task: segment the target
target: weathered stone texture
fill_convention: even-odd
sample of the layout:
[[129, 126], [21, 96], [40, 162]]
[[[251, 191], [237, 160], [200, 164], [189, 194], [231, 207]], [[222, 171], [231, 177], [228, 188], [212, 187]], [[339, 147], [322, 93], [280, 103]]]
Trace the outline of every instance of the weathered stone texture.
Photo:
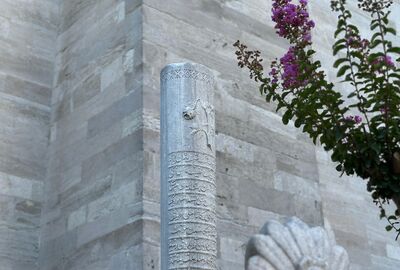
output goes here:
[[[250, 47], [262, 49], [266, 62], [283, 53], [288, 43], [276, 37], [270, 17], [271, 0], [0, 0], [0, 257], [2, 270], [149, 269], [160, 269], [160, 157], [160, 71], [167, 63], [191, 61], [203, 64], [210, 68], [216, 78], [215, 97], [216, 119], [218, 265], [222, 269], [243, 269], [244, 245], [267, 219], [297, 215], [310, 225], [321, 225], [326, 218], [330, 221], [338, 240], [349, 252], [352, 270], [396, 269], [400, 267], [398, 244], [393, 241], [394, 235], [384, 232], [385, 222], [378, 220], [378, 212], [365, 190], [365, 183], [350, 177], [339, 178], [327, 154], [317, 148], [291, 123], [285, 127], [274, 111], [274, 105], [268, 104], [258, 94], [257, 85], [249, 80], [246, 72], [237, 68], [232, 44], [238, 39], [246, 41]], [[318, 54], [331, 79], [335, 81], [330, 50], [335, 17], [329, 10], [329, 0], [311, 1], [311, 12], [317, 22], [314, 38]], [[363, 33], [368, 31], [368, 17], [356, 11], [354, 21], [363, 24]], [[396, 0], [393, 10], [393, 19], [400, 16], [400, 1]], [[400, 28], [399, 20], [394, 20], [394, 27]], [[354, 7], [357, 1], [348, 1]]]
[[[298, 130], [291, 124], [284, 126], [274, 111], [274, 106], [266, 103], [258, 94], [257, 85], [250, 81], [246, 72], [237, 68], [232, 45], [237, 39], [243, 40], [252, 48], [261, 49], [266, 62], [285, 52], [286, 42], [276, 37], [270, 17], [271, 1], [245, 0], [232, 0], [178, 1], [144, 0], [143, 11], [143, 42], [144, 86], [143, 90], [144, 126], [152, 132], [146, 131], [144, 138], [144, 152], [150, 152], [152, 158], [145, 160], [144, 189], [158, 190], [152, 188], [155, 176], [152, 172], [157, 171], [159, 165], [152, 162], [159, 155], [156, 146], [159, 131], [156, 124], [159, 118], [159, 72], [166, 63], [189, 61], [203, 64], [212, 69], [217, 80], [215, 89], [217, 162], [217, 197], [219, 264], [220, 269], [243, 269], [244, 246], [250, 236], [269, 218], [283, 219], [288, 216], [296, 215], [311, 225], [322, 225], [325, 218], [329, 220], [337, 236], [338, 242], [348, 250], [352, 269], [399, 269], [400, 263], [396, 258], [398, 244], [394, 240], [394, 235], [385, 233], [384, 222], [379, 220], [377, 210], [365, 189], [365, 183], [355, 178], [339, 177], [328, 157]], [[317, 23], [317, 28], [314, 33], [316, 48], [331, 79], [336, 82], [335, 74], [331, 68], [334, 60], [330, 53], [335, 25], [335, 15], [330, 12], [329, 1], [311, 1], [311, 12]], [[355, 11], [355, 22], [362, 24], [363, 32], [368, 33], [367, 16]], [[144, 192], [143, 201], [159, 202], [158, 192]], [[151, 238], [153, 232], [145, 230], [144, 235]], [[393, 12], [400, 10], [398, 0]], [[356, 1], [350, 5], [355, 10]]]
[[143, 249], [142, 232], [146, 222], [142, 219], [143, 167], [142, 77], [141, 44], [142, 32], [141, 28], [142, 14], [139, 1], [125, 0], [75, 0], [71, 1], [61, 1], [59, 26], [56, 47], [54, 86], [51, 102], [51, 137], [48, 155], [49, 159], [45, 189], [47, 194], [42, 216], [42, 233], [39, 264], [41, 270], [54, 269], [72, 270], [83, 269], [141, 269], [143, 264]]
[[46, 156], [48, 141], [50, 114], [50, 105], [53, 73], [54, 43], [56, 37], [58, 4], [54, 1], [46, 0], [31, 1], [21, 0], [5, 0], [0, 2], [0, 152], [0, 268], [4, 270], [32, 270], [39, 269], [37, 263], [39, 251], [39, 235], [40, 219], [44, 194], [43, 187], [46, 171]]

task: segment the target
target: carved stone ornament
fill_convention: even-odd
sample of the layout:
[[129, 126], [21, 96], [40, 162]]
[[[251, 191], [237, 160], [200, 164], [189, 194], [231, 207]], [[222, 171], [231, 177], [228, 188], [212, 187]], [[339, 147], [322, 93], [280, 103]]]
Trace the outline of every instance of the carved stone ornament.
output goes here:
[[294, 217], [290, 219], [287, 223], [283, 225], [276, 221], [272, 221], [265, 224], [259, 234], [253, 236], [248, 243], [246, 251], [246, 270], [349, 270], [349, 260], [347, 252], [343, 247], [336, 245], [336, 243], [333, 232], [328, 225], [326, 229], [319, 227], [315, 227], [311, 228], [299, 219]]
[[177, 63], [166, 66], [161, 73], [161, 199], [161, 270], [217, 270], [216, 196], [215, 174], [216, 170], [215, 149], [215, 114], [213, 106], [213, 77], [211, 72], [205, 67], [198, 64], [188, 63]]

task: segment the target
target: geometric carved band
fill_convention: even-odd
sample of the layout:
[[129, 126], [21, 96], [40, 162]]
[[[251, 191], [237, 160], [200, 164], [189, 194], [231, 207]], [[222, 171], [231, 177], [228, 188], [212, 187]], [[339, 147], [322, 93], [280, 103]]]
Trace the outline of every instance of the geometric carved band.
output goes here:
[[215, 193], [216, 192], [215, 177], [215, 157], [204, 153], [188, 151], [178, 152], [170, 153], [168, 157], [168, 228], [169, 270], [180, 269], [208, 269], [212, 270], [216, 269], [216, 255], [217, 251], [216, 232]]
[[161, 81], [163, 82], [172, 80], [183, 79], [181, 78], [187, 79], [191, 79], [204, 82], [209, 85], [213, 85], [214, 81], [211, 75], [204, 72], [201, 72], [197, 70], [188, 68], [181, 68], [179, 69], [169, 70], [165, 70], [165, 71], [161, 73]]

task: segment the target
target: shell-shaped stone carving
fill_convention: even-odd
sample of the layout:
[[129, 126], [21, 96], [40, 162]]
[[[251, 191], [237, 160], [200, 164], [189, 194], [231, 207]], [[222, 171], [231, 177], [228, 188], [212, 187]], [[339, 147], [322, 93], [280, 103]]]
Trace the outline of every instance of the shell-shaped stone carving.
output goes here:
[[290, 219], [287, 223], [283, 225], [276, 221], [269, 222], [264, 225], [259, 234], [252, 237], [247, 245], [246, 254], [246, 270], [349, 270], [349, 260], [348, 255], [345, 249], [337, 245], [332, 231], [329, 225], [325, 229], [321, 227], [315, 227], [311, 228], [299, 219], [295, 217]]

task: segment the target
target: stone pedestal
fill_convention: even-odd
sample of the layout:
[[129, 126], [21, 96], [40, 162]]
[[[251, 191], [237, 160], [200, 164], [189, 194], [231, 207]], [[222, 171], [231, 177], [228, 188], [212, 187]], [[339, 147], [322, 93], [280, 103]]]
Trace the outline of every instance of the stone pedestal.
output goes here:
[[167, 65], [161, 72], [161, 224], [162, 229], [161, 250], [162, 270], [185, 269], [216, 269], [216, 255], [217, 251], [216, 232], [215, 193], [216, 189], [215, 178], [215, 120], [213, 104], [213, 77], [209, 70], [202, 65], [187, 63]]

